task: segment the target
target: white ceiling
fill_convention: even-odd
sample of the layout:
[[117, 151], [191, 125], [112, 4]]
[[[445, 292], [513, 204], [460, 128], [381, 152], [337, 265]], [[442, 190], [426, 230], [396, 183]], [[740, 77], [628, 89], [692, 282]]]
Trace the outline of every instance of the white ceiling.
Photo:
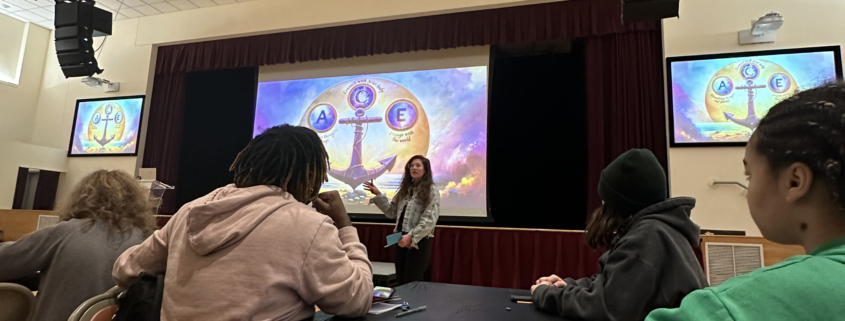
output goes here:
[[[167, 13], [242, 2], [253, 1], [251, 0], [96, 0], [96, 6], [111, 12], [114, 19], [119, 20]], [[54, 0], [0, 0], [0, 14], [4, 14], [25, 22], [32, 22], [49, 29], [54, 29]]]

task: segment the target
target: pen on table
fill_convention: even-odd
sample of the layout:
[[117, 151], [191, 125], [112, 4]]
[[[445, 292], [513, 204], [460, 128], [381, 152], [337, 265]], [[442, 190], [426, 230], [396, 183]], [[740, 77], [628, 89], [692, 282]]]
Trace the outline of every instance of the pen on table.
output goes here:
[[417, 312], [419, 312], [424, 310], [428, 307], [424, 306], [423, 306], [410, 310], [396, 314], [396, 317], [400, 317]]

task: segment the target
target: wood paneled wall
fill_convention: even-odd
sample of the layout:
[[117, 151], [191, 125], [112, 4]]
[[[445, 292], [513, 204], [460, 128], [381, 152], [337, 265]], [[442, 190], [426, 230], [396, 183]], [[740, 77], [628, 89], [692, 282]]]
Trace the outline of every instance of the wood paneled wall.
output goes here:
[[58, 215], [52, 211], [20, 210], [0, 210], [0, 231], [2, 231], [2, 241], [16, 241], [25, 235], [34, 231], [37, 229], [38, 219], [39, 215]]

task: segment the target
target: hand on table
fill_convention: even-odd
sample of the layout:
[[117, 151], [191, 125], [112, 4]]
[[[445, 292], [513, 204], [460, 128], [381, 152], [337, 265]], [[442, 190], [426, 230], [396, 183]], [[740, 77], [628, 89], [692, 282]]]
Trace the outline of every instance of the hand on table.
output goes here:
[[536, 289], [537, 288], [542, 285], [546, 285], [550, 287], [553, 286], [551, 283], [546, 282], [543, 282], [536, 284], [531, 287], [531, 292], [532, 296], [533, 294]]
[[368, 191], [377, 196], [381, 194], [380, 190], [374, 185], [372, 181], [368, 182], [364, 182], [363, 184], [364, 186], [364, 190]]
[[312, 205], [317, 211], [330, 217], [334, 222], [338, 229], [350, 226], [352, 226], [351, 220], [346, 212], [345, 207], [339, 194], [337, 191], [331, 191], [318, 194], [317, 198], [313, 200]]
[[399, 241], [397, 245], [400, 247], [405, 248], [411, 248], [412, 242], [412, 236], [409, 234], [405, 234], [407, 235], [403, 235], [401, 240]]
[[544, 284], [544, 283], [555, 287], [564, 287], [568, 284], [564, 282], [563, 279], [558, 276], [553, 274], [553, 275], [545, 277], [542, 277], [536, 281], [535, 285]]

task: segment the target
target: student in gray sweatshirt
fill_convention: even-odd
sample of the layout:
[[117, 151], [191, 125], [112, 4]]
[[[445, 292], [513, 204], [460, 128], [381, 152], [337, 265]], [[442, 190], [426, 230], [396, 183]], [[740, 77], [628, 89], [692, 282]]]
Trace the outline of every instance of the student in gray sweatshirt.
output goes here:
[[30, 233], [16, 242], [0, 243], [0, 281], [7, 281], [40, 272], [40, 285], [36, 300], [36, 308], [32, 321], [49, 320], [66, 321], [76, 307], [89, 298], [103, 293], [115, 285], [111, 276], [112, 268], [118, 256], [128, 248], [141, 243], [152, 230], [154, 223], [153, 208], [147, 192], [126, 172], [99, 170], [85, 177], [74, 189], [58, 212], [62, 221], [57, 225]]
[[691, 292], [707, 286], [706, 278], [692, 249], [700, 245], [699, 227], [690, 220], [690, 213], [695, 204], [695, 199], [686, 197], [667, 199], [667, 182], [663, 169], [651, 151], [634, 149], [622, 154], [602, 171], [598, 191], [604, 203], [593, 215], [586, 229], [586, 243], [593, 248], [606, 251], [599, 260], [600, 272], [594, 276], [576, 280], [569, 278], [562, 279], [556, 275], [540, 278], [532, 288], [533, 303], [538, 309], [559, 315], [567, 319], [590, 320], [643, 320], [653, 309], [678, 307], [685, 296]]

